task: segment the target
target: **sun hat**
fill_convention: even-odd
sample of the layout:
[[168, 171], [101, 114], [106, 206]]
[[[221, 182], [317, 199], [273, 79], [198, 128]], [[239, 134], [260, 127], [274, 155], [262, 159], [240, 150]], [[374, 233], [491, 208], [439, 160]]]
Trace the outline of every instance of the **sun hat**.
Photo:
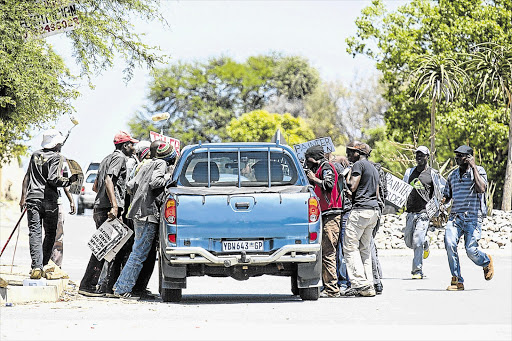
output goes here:
[[371, 149], [369, 145], [365, 143], [359, 142], [355, 142], [350, 144], [345, 147], [348, 149], [355, 150], [359, 152], [368, 156], [370, 155], [371, 151]]
[[430, 155], [430, 153], [429, 149], [425, 146], [419, 146], [419, 148], [418, 146], [414, 152], [416, 152], [414, 153], [420, 152], [428, 156]]
[[43, 132], [43, 140], [41, 146], [45, 149], [51, 149], [58, 145], [59, 144], [63, 144], [65, 138], [58, 130], [54, 129], [50, 129]]
[[140, 141], [138, 140], [133, 138], [127, 133], [123, 131], [118, 131], [120, 132], [116, 134], [114, 138], [114, 144], [120, 144], [126, 142], [138, 143]]
[[470, 147], [466, 145], [461, 145], [463, 146], [460, 146], [453, 152], [457, 153], [473, 155], [473, 149]]

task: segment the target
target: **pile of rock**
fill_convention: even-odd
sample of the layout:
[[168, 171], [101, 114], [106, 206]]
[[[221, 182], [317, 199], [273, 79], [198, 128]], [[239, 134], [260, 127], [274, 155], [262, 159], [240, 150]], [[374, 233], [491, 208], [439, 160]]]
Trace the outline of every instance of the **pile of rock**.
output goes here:
[[[506, 212], [498, 210], [493, 210], [491, 215], [485, 218], [482, 227], [482, 234], [479, 243], [482, 249], [503, 249], [512, 247], [512, 212]], [[384, 215], [381, 220], [381, 225], [376, 237], [376, 243], [378, 248], [383, 249], [406, 249], [403, 232], [406, 222], [406, 213], [400, 215], [392, 214]], [[433, 231], [429, 231], [428, 235], [431, 239], [431, 247], [435, 249], [444, 249], [444, 228], [437, 228]], [[464, 241], [459, 242], [459, 248], [464, 247]]]

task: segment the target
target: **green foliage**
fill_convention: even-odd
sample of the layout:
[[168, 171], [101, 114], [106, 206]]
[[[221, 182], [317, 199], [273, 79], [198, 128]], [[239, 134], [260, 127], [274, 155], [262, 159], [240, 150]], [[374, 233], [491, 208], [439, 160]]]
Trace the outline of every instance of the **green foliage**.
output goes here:
[[299, 144], [315, 138], [313, 132], [302, 118], [296, 118], [289, 114], [282, 115], [275, 113], [273, 114], [263, 110], [256, 110], [245, 114], [237, 119], [233, 118], [226, 129], [229, 136], [233, 141], [242, 142], [269, 142], [278, 128], [280, 130], [289, 145]]
[[[22, 25], [23, 21], [31, 27], [36, 14], [51, 17], [55, 9], [70, 2], [61, 0], [52, 1], [52, 7], [46, 7], [45, 1], [33, 1], [5, 0], [0, 3], [0, 162], [21, 154], [27, 149], [22, 142], [30, 138], [29, 133], [32, 128], [48, 128], [61, 114], [73, 111], [71, 101], [79, 96], [74, 83], [78, 80], [69, 71], [61, 57], [57, 55], [44, 38], [24, 38], [27, 31]], [[135, 15], [150, 19], [162, 19], [157, 12], [158, 1], [154, 0], [143, 1], [99, 0], [76, 1], [80, 26], [72, 31], [64, 33], [73, 45], [73, 54], [81, 68], [81, 76], [89, 77], [93, 73], [98, 73], [113, 65], [113, 59], [116, 53], [120, 53], [126, 62], [125, 75], [127, 80], [131, 77], [133, 69], [140, 64], [151, 66], [162, 59], [156, 55], [154, 50], [142, 43], [137, 35], [132, 32], [131, 18]]]
[[[511, 1], [459, 0], [442, 0], [436, 1], [414, 0], [390, 13], [386, 11], [383, 1], [374, 0], [371, 6], [365, 8], [356, 22], [358, 29], [356, 36], [348, 39], [348, 51], [353, 54], [364, 54], [376, 60], [378, 69], [383, 72], [383, 82], [388, 87], [384, 97], [391, 104], [384, 117], [386, 124], [388, 138], [393, 141], [410, 144], [416, 141], [426, 141], [429, 137], [429, 103], [427, 98], [414, 99], [417, 90], [414, 86], [418, 79], [410, 77], [416, 61], [424, 56], [439, 56], [439, 58], [452, 58], [455, 66], [468, 60], [468, 55], [479, 44], [491, 41], [502, 46], [510, 46], [512, 42], [512, 5]], [[480, 84], [478, 73], [467, 73], [470, 81], [464, 88], [464, 94], [449, 105], [440, 105], [437, 109], [438, 122], [442, 123], [436, 135], [437, 158], [441, 161], [453, 153], [453, 146], [448, 143], [448, 138], [460, 140], [457, 135], [444, 136], [449, 126], [465, 120], [463, 116], [472, 111], [481, 112], [475, 105], [478, 101], [478, 88], [473, 88], [468, 84]], [[503, 128], [507, 129], [507, 120], [500, 119], [494, 123], [478, 125], [480, 132], [483, 136], [500, 136], [495, 141], [491, 140], [479, 150], [482, 157], [482, 166], [497, 179], [505, 177], [503, 164], [491, 162], [494, 154], [505, 155], [506, 145], [493, 143], [508, 138]], [[490, 103], [492, 110], [483, 110], [488, 113], [503, 110], [503, 106], [498, 103]], [[466, 143], [473, 146], [477, 149], [479, 141], [472, 135], [467, 137]], [[502, 189], [498, 183], [496, 193], [500, 193]], [[454, 120], [446, 120], [447, 116]]]
[[130, 129], [139, 136], [147, 135], [147, 121], [152, 114], [165, 111], [170, 113], [169, 120], [157, 124], [157, 128], [163, 129], [164, 133], [179, 139], [185, 144], [201, 142], [217, 142], [227, 138], [226, 127], [231, 120], [238, 117], [243, 113], [263, 108], [273, 98], [286, 95], [293, 99], [302, 98], [314, 90], [318, 81], [317, 72], [308, 65], [307, 61], [299, 57], [284, 57], [274, 54], [267, 56], [252, 56], [241, 64], [227, 57], [212, 58], [207, 62], [179, 63], [155, 71], [150, 85], [149, 104], [143, 113], [139, 113], [130, 121]]

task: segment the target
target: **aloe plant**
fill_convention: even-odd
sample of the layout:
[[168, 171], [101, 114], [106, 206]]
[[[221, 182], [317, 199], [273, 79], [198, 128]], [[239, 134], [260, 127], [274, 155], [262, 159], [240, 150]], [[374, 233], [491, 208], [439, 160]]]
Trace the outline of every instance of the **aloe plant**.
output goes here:
[[472, 72], [476, 77], [479, 80], [477, 98], [483, 98], [489, 93], [494, 100], [503, 100], [510, 115], [509, 126], [509, 138], [506, 170], [502, 200], [502, 210], [507, 211], [511, 211], [512, 201], [512, 45], [505, 46], [494, 43], [483, 43], [475, 46], [473, 53], [467, 54], [468, 60], [465, 64], [466, 72]]
[[415, 80], [415, 99], [419, 100], [424, 94], [428, 93], [430, 100], [430, 132], [431, 166], [436, 165], [435, 134], [435, 121], [436, 105], [444, 98], [445, 102], [448, 103], [454, 100], [461, 93], [462, 85], [467, 79], [467, 75], [456, 60], [452, 58], [435, 55], [424, 55], [414, 61], [415, 67], [411, 73], [411, 78]]

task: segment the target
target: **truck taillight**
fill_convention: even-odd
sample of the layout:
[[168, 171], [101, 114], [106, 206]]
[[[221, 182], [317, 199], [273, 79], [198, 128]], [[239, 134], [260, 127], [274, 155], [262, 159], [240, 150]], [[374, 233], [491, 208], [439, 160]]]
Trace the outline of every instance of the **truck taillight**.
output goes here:
[[176, 234], [168, 234], [168, 238], [169, 242], [174, 243], [175, 245], [176, 241]]
[[308, 203], [308, 215], [309, 223], [313, 223], [317, 221], [318, 221], [320, 212], [317, 199], [313, 197], [310, 197]]
[[315, 240], [319, 237], [318, 236], [317, 232], [311, 232], [310, 231], [309, 236], [310, 241], [317, 241]]
[[165, 208], [164, 216], [166, 221], [171, 224], [176, 224], [177, 217], [176, 214], [176, 200], [174, 199], [168, 199], [166, 203]]

